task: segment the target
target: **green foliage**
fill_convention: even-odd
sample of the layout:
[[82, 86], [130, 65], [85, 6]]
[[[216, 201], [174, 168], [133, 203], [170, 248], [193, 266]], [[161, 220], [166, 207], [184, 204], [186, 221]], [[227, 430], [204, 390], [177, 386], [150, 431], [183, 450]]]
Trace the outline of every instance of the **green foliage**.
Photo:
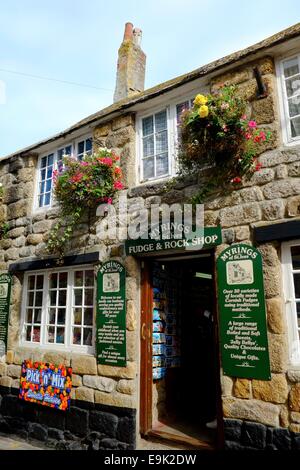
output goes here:
[[7, 233], [9, 230], [9, 224], [5, 222], [0, 225], [0, 240], [3, 239], [7, 238]]

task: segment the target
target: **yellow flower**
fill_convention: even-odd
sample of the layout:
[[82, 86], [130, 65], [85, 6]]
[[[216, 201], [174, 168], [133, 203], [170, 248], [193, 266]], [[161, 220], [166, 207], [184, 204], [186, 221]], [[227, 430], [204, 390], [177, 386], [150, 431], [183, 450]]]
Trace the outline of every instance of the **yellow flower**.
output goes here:
[[208, 116], [209, 112], [209, 110], [208, 106], [204, 105], [202, 105], [199, 109], [198, 113], [200, 117], [200, 118], [204, 118]]
[[203, 96], [205, 95], [198, 94], [198, 96], [197, 94], [194, 100], [194, 105], [195, 105], [199, 106], [206, 105], [207, 101], [208, 101], [207, 97]]

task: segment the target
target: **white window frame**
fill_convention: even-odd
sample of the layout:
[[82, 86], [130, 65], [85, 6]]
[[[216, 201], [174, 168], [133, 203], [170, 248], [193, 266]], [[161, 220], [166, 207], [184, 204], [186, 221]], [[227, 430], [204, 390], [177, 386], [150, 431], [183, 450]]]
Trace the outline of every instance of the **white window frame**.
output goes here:
[[[177, 105], [187, 101], [192, 102], [196, 94], [194, 93], [190, 95], [179, 97], [167, 104], [162, 104], [149, 109], [148, 111], [140, 114], [137, 119], [137, 154], [138, 160], [136, 180], [139, 185], [147, 184], [149, 182], [165, 180], [176, 175], [178, 170], [176, 166], [176, 161], [178, 137], [177, 115], [176, 110]], [[142, 168], [143, 158], [143, 134], [142, 125], [143, 119], [154, 115], [165, 110], [167, 111], [167, 122], [168, 144], [168, 155], [169, 163], [168, 174], [157, 177], [149, 178], [146, 180], [143, 179], [143, 172]]]
[[[51, 350], [89, 354], [95, 354], [96, 316], [96, 280], [94, 283], [94, 309], [92, 329], [92, 346], [82, 345], [76, 345], [71, 343], [72, 314], [73, 302], [74, 276], [74, 271], [89, 270], [93, 270], [95, 273], [94, 266], [88, 265], [80, 265], [70, 267], [66, 266], [61, 268], [57, 268], [33, 271], [27, 271], [24, 276], [22, 299], [20, 340], [19, 345], [23, 347]], [[65, 272], [68, 271], [67, 300], [66, 311], [65, 334], [65, 344], [47, 343], [46, 341], [47, 309], [49, 305], [49, 280], [50, 274], [58, 272]], [[25, 337], [26, 333], [25, 328], [26, 310], [28, 287], [28, 280], [30, 275], [40, 275], [44, 274], [43, 299], [41, 319], [40, 342], [27, 341]], [[68, 282], [70, 278], [69, 273], [71, 273], [72, 279], [72, 283]]]
[[299, 69], [300, 67], [300, 54], [296, 53], [288, 56], [283, 56], [277, 59], [276, 64], [277, 86], [279, 94], [279, 101], [280, 119], [283, 137], [284, 144], [291, 146], [300, 144], [300, 136], [294, 137], [291, 136], [290, 119], [288, 105], [288, 101], [285, 84], [285, 80], [283, 62], [290, 60], [297, 57], [299, 62]]
[[93, 136], [89, 134], [76, 139], [72, 141], [67, 142], [55, 147], [55, 148], [51, 147], [47, 151], [40, 154], [38, 159], [37, 168], [37, 174], [35, 186], [33, 209], [34, 213], [38, 212], [42, 212], [47, 210], [51, 208], [55, 205], [55, 201], [53, 197], [53, 182], [52, 184], [51, 193], [50, 204], [41, 206], [40, 208], [39, 203], [39, 186], [41, 181], [40, 177], [41, 173], [41, 163], [43, 158], [49, 155], [53, 154], [54, 156], [53, 170], [58, 170], [58, 153], [61, 149], [66, 147], [71, 146], [71, 156], [77, 158], [77, 144], [83, 140], [92, 139], [93, 142]]
[[291, 248], [293, 246], [300, 246], [300, 240], [294, 240], [282, 243], [282, 259], [283, 281], [283, 290], [284, 294], [285, 310], [288, 332], [289, 354], [289, 360], [291, 365], [296, 365], [300, 367], [300, 341], [298, 329], [297, 313], [296, 308], [295, 294], [293, 273], [300, 271], [293, 269], [292, 263]]

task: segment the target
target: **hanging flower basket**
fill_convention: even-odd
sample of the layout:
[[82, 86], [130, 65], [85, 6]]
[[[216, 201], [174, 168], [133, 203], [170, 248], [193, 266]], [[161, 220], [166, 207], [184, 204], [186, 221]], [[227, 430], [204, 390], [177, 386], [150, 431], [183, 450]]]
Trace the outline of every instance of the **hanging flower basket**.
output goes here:
[[192, 108], [184, 112], [181, 119], [181, 144], [179, 149], [178, 164], [181, 176], [197, 174], [206, 167], [210, 168], [210, 175], [207, 180], [206, 187], [201, 190], [197, 197], [197, 202], [202, 202], [209, 192], [240, 183], [243, 177], [249, 177], [261, 168], [256, 158], [261, 151], [259, 147], [262, 143], [270, 139], [271, 133], [260, 130], [254, 120], [248, 120], [246, 114], [247, 102], [241, 98], [237, 96], [235, 86], [222, 87], [218, 93], [210, 94], [206, 96], [199, 94], [195, 97]]
[[54, 197], [58, 201], [60, 208], [60, 218], [51, 231], [47, 246], [48, 252], [63, 254], [66, 244], [71, 237], [76, 224], [80, 223], [80, 219], [86, 209], [92, 210], [102, 203], [111, 204], [116, 193], [124, 187], [122, 180], [122, 170], [118, 165], [119, 157], [112, 151], [107, 149], [103, 149], [91, 156], [87, 156], [81, 161], [71, 157], [65, 158], [61, 167], [53, 172], [54, 184]]

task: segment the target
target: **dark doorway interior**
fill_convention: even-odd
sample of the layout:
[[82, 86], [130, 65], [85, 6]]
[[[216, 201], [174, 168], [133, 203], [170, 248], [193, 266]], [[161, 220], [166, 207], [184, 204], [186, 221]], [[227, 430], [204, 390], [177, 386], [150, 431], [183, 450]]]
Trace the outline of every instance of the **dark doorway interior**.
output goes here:
[[151, 263], [151, 278], [153, 298], [153, 325], [152, 348], [153, 379], [152, 398], [152, 430], [196, 441], [214, 442], [216, 435], [216, 429], [207, 428], [206, 423], [213, 421], [216, 417], [217, 399], [215, 339], [214, 310], [214, 286], [212, 257], [209, 253], [195, 259], [179, 260], [165, 259], [157, 260]]

